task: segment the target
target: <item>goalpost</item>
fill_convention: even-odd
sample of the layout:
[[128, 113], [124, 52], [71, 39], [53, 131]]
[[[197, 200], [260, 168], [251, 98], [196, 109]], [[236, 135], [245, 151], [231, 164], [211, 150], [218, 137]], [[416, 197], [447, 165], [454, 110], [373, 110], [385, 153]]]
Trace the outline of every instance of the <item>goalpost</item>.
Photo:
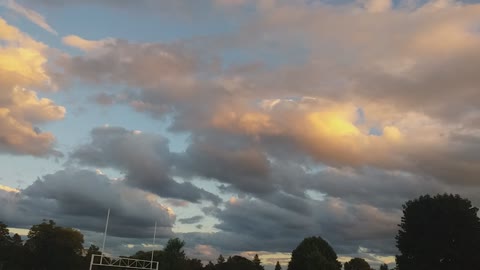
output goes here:
[[140, 260], [139, 259], [123, 258], [107, 257], [103, 255], [95, 255], [97, 254], [91, 256], [90, 269], [91, 270], [93, 266], [106, 266], [120, 268], [138, 269], [149, 270], [158, 270], [158, 262], [154, 261]]
[[105, 229], [102, 247], [101, 254], [92, 254], [89, 270], [92, 270], [93, 266], [106, 266], [118, 268], [138, 269], [145, 270], [159, 270], [159, 264], [157, 261], [153, 261], [154, 251], [156, 232], [157, 222], [155, 222], [155, 227], [153, 239], [153, 243], [151, 257], [151, 261], [145, 260], [136, 259], [120, 257], [105, 256], [104, 251], [107, 233], [109, 219], [110, 213], [110, 209], [109, 207], [107, 214]]

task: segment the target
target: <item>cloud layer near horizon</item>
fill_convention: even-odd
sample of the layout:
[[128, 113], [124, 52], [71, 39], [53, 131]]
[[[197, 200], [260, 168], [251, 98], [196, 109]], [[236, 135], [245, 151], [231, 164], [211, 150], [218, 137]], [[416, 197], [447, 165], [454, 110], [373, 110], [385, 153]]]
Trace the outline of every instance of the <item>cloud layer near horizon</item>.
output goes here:
[[[76, 224], [82, 229], [101, 232], [101, 218], [80, 206], [92, 196], [85, 190], [92, 185], [103, 185], [96, 197], [102, 198], [97, 210], [115, 204], [124, 219], [135, 215], [135, 222], [126, 224], [129, 234], [116, 230], [117, 237], [139, 237], [143, 233], [130, 229], [135, 226], [147, 226], [147, 216], [159, 217], [164, 227], [163, 237], [171, 236], [176, 227], [214, 221], [211, 231], [200, 230], [178, 233], [189, 242], [192, 253], [215, 256], [220, 252], [290, 252], [303, 237], [320, 234], [330, 241], [339, 253], [349, 255], [360, 253], [386, 256], [395, 254], [394, 238], [400, 218], [402, 202], [426, 193], [458, 192], [479, 206], [480, 138], [479, 44], [480, 4], [460, 1], [341, 1], [222, 1], [208, 1], [212, 13], [230, 14], [237, 26], [234, 31], [212, 36], [199, 36], [168, 42], [143, 42], [107, 37], [95, 41], [74, 34], [63, 37], [64, 44], [80, 50], [74, 54], [54, 53], [55, 76], [45, 67], [47, 46], [32, 39], [4, 21], [0, 21], [0, 36], [5, 57], [0, 59], [0, 76], [4, 77], [6, 113], [0, 115], [1, 138], [0, 151], [14, 154], [47, 155], [54, 151], [54, 136], [35, 129], [37, 124], [63, 118], [66, 109], [47, 99], [39, 99], [29, 86], [42, 91], [56, 85], [86, 84], [86, 94], [103, 109], [128, 108], [144, 115], [153, 125], [168, 124], [169, 138], [161, 132], [139, 132], [130, 127], [89, 126], [86, 139], [71, 149], [64, 170], [45, 176], [20, 192], [1, 191], [0, 199], [9, 201], [12, 208], [59, 218], [65, 225]], [[179, 14], [191, 14], [182, 3], [141, 1], [135, 11], [141, 13], [144, 8], [167, 7]], [[164, 202], [180, 209], [192, 207], [197, 210], [175, 221]], [[35, 221], [18, 217], [6, 207], [0, 214], [21, 227]], [[122, 177], [115, 181], [91, 172], [98, 168], [118, 172]], [[170, 142], [180, 135], [186, 136], [185, 149], [172, 149]], [[103, 7], [125, 8], [129, 2], [100, 1]], [[20, 58], [16, 67], [6, 60], [11, 55], [23, 55], [26, 49], [29, 57]], [[50, 7], [61, 3], [55, 1], [42, 1]], [[65, 1], [64, 5], [80, 4], [76, 1]], [[77, 200], [69, 200], [73, 190]], [[149, 212], [137, 213], [144, 206]]]

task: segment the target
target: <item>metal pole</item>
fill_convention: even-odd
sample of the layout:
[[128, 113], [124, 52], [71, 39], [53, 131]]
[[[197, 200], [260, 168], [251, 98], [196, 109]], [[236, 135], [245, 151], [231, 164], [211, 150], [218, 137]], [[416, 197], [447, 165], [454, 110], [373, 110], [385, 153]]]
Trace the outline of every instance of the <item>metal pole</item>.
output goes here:
[[110, 209], [109, 207], [107, 214], [106, 224], [105, 226], [104, 237], [102, 247], [102, 256], [103, 258], [105, 245], [106, 240], [108, 225], [109, 221]]
[[157, 223], [155, 220], [155, 226], [153, 240], [152, 250], [151, 259], [151, 270], [153, 267], [153, 261], [155, 246], [156, 231], [157, 227]]
[[91, 258], [89, 270], [92, 270], [94, 259], [94, 254], [91, 254]]

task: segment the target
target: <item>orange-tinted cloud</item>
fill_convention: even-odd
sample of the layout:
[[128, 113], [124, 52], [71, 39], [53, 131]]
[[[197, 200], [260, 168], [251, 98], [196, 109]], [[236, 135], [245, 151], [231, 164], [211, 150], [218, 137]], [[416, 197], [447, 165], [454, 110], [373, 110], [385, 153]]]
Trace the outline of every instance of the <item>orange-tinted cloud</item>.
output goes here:
[[0, 151], [8, 152], [16, 154], [26, 154], [38, 156], [54, 154], [53, 146], [55, 141], [53, 134], [41, 131], [36, 125], [46, 122], [62, 119], [65, 113], [65, 108], [55, 104], [52, 100], [38, 97], [36, 92], [27, 88], [33, 87], [47, 89], [55, 89], [44, 66], [47, 61], [46, 54], [47, 47], [43, 44], [32, 39], [12, 26], [8, 25], [6, 21], [0, 18], [0, 40], [4, 41], [0, 49], [0, 84], [3, 90], [0, 94], [1, 103], [0, 108]]
[[74, 47], [80, 49], [84, 51], [99, 49], [108, 44], [113, 42], [113, 40], [112, 39], [92, 40], [88, 40], [78, 36], [74, 35], [69, 35], [62, 38], [63, 43], [72, 47]]

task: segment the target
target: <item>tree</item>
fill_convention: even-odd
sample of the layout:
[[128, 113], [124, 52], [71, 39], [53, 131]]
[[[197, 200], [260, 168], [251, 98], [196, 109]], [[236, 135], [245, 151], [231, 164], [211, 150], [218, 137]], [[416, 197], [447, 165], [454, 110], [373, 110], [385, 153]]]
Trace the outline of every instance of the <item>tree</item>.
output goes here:
[[[147, 261], [151, 260], [152, 256], [152, 252], [150, 251], [138, 251], [133, 255], [129, 257], [135, 259], [147, 260]], [[153, 261], [162, 262], [164, 257], [164, 251], [162, 250], [154, 250], [153, 253]]]
[[185, 268], [183, 269], [190, 270], [202, 270], [203, 268], [203, 266], [201, 260], [193, 258], [191, 259], [187, 259], [186, 261]]
[[344, 269], [347, 270], [371, 270], [371, 268], [369, 264], [363, 259], [361, 258], [352, 258], [350, 261], [345, 263], [344, 265]]
[[15, 233], [12, 238], [12, 245], [18, 247], [18, 246], [22, 246], [23, 244], [23, 240], [22, 242], [21, 236], [16, 233]]
[[205, 265], [204, 269], [207, 270], [215, 270], [215, 265], [211, 262], [213, 261], [209, 261], [207, 265]]
[[2, 269], [6, 263], [10, 256], [10, 252], [12, 244], [12, 239], [10, 236], [9, 230], [7, 226], [7, 225], [2, 222], [0, 222], [0, 269]]
[[100, 255], [103, 253], [99, 250], [101, 249], [97, 246], [92, 244], [88, 249], [84, 260], [86, 265], [90, 265], [91, 259], [93, 255]]
[[278, 260], [275, 266], [275, 270], [281, 270], [282, 269], [280, 264]]
[[324, 240], [320, 237], [310, 237], [304, 239], [297, 247], [292, 253], [292, 257], [290, 263], [289, 261], [288, 270], [341, 270], [341, 263], [337, 261], [337, 256], [335, 252], [329, 244]]
[[168, 241], [163, 251], [163, 257], [160, 263], [160, 269], [170, 270], [174, 270], [181, 269], [185, 266], [186, 262], [186, 258], [185, 253], [183, 249], [185, 245], [184, 241], [177, 238], [173, 238]]
[[253, 261], [254, 264], [256, 269], [259, 270], [264, 270], [264, 268], [261, 264], [261, 260], [259, 258], [258, 254], [255, 254]]
[[40, 224], [32, 226], [28, 234], [28, 239], [25, 244], [25, 245], [31, 253], [33, 266], [37, 269], [46, 269], [50, 270], [65, 269], [75, 269], [82, 266], [81, 260], [82, 261], [81, 255], [83, 250], [83, 235], [78, 231], [71, 228], [66, 228], [58, 226], [51, 220], [47, 222], [45, 221]]
[[217, 264], [221, 264], [225, 263], [225, 259], [222, 254], [220, 254], [217, 260]]
[[379, 270], [389, 270], [388, 265], [387, 264], [384, 264], [380, 265], [380, 266]]
[[255, 270], [257, 269], [255, 264], [251, 261], [244, 257], [235, 255], [237, 256], [235, 256], [229, 257], [229, 260], [225, 263], [221, 269], [232, 270]]
[[396, 237], [396, 245], [400, 252], [396, 259], [398, 270], [424, 270], [428, 269], [445, 270], [450, 269], [463, 270], [476, 268], [480, 263], [480, 220], [477, 215], [478, 208], [472, 206], [470, 201], [462, 198], [458, 195], [451, 195], [445, 194], [432, 197], [426, 195], [414, 200], [406, 202], [403, 206], [403, 215], [398, 233]]

